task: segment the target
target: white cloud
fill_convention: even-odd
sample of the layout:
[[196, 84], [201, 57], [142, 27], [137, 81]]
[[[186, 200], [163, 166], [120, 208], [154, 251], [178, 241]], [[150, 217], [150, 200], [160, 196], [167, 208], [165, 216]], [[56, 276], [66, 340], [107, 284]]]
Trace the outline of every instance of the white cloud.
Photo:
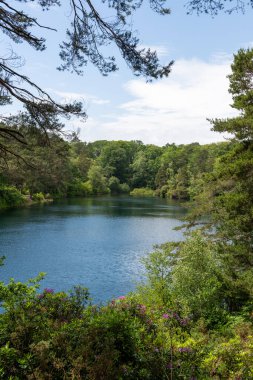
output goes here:
[[163, 57], [168, 56], [169, 52], [167, 47], [163, 45], [139, 45], [140, 49], [150, 49], [152, 51], [156, 51], [159, 58]]
[[216, 53], [212, 55], [211, 59], [211, 63], [224, 65], [225, 64], [230, 65], [233, 60], [233, 54], [231, 54], [224, 52], [216, 52]]
[[102, 99], [90, 94], [84, 93], [68, 92], [60, 91], [49, 89], [50, 90], [55, 94], [60, 97], [62, 102], [66, 102], [81, 101], [85, 103], [86, 105], [89, 104], [104, 105], [109, 103], [111, 102], [107, 99]]
[[106, 117], [98, 119], [96, 115], [89, 119], [81, 134], [84, 140], [91, 141], [98, 139], [124, 139], [128, 140], [135, 139], [141, 140], [146, 143], [152, 143], [163, 145], [169, 142], [186, 143], [197, 141], [201, 143], [207, 143], [221, 140], [225, 137], [220, 134], [210, 131], [210, 123], [205, 119], [210, 118], [222, 118], [231, 117], [237, 113], [229, 106], [232, 102], [231, 96], [228, 92], [228, 79], [226, 78], [230, 71], [230, 63], [227, 56], [219, 55], [219, 59], [212, 59], [209, 63], [197, 59], [187, 60], [182, 59], [177, 61], [171, 74], [168, 79], [150, 84], [140, 80], [133, 80], [126, 83], [123, 89], [134, 99], [120, 105], [115, 115], [110, 115], [109, 121]]
[[245, 49], [252, 49], [253, 47], [253, 41], [249, 41], [244, 43], [243, 43], [242, 47]]
[[29, 3], [25, 4], [26, 7], [34, 9], [39, 9], [40, 8], [39, 4], [34, 2], [35, 3]]

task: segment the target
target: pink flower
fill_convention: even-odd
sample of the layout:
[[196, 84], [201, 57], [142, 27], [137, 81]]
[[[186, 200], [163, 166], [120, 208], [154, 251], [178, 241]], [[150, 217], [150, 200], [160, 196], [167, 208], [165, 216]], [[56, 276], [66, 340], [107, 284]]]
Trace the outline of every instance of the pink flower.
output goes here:
[[54, 292], [55, 291], [51, 288], [45, 288], [44, 291], [44, 293], [53, 294]]
[[127, 297], [123, 296], [118, 297], [119, 300], [123, 300]]
[[170, 318], [169, 314], [165, 313], [161, 316], [165, 319], [169, 319]]
[[137, 305], [137, 307], [140, 311], [141, 313], [145, 313], [146, 311], [146, 306], [142, 304], [138, 304], [140, 305]]
[[183, 352], [188, 353], [189, 353], [193, 350], [189, 347], [182, 347], [178, 348], [178, 351], [182, 353], [185, 353]]

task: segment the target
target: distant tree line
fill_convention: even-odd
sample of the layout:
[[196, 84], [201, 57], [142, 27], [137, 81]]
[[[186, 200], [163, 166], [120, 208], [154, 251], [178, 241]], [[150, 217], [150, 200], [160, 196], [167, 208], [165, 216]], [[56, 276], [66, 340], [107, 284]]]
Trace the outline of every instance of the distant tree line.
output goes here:
[[[168, 144], [162, 147], [156, 146], [151, 144], [145, 145], [140, 141], [98, 141], [91, 143], [82, 142], [77, 139], [71, 142], [65, 141], [54, 133], [47, 137], [36, 131], [31, 133], [30, 129], [23, 128], [22, 133], [26, 138], [28, 145], [21, 145], [17, 142], [12, 144], [12, 148], [18, 156], [10, 155], [0, 170], [1, 186], [7, 188], [11, 186], [16, 188], [21, 194], [33, 196], [38, 193], [49, 194], [54, 198], [65, 197], [128, 193], [134, 189], [141, 189], [138, 194], [146, 194], [182, 200], [193, 199], [201, 187], [205, 175], [213, 170], [213, 166], [218, 158], [229, 149], [230, 143], [224, 142], [215, 144], [203, 145], [196, 143], [185, 145]], [[44, 139], [49, 139], [46, 145]]]

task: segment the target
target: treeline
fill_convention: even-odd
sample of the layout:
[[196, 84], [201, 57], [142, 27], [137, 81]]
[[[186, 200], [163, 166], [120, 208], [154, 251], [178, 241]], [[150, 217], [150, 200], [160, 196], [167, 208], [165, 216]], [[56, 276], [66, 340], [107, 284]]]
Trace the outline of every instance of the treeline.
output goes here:
[[17, 205], [28, 199], [39, 200], [54, 198], [127, 193], [134, 195], [147, 196], [154, 195], [182, 200], [192, 199], [199, 191], [205, 175], [213, 170], [215, 162], [229, 149], [231, 144], [224, 142], [215, 144], [203, 145], [196, 143], [185, 145], [168, 144], [162, 147], [149, 144], [145, 145], [140, 141], [98, 141], [91, 143], [82, 142], [77, 139], [68, 143], [57, 135], [45, 136], [40, 133], [23, 130], [22, 133], [26, 136], [27, 145], [21, 145], [17, 142], [15, 146], [15, 155], [9, 155], [0, 172], [1, 185], [0, 190], [0, 206]]

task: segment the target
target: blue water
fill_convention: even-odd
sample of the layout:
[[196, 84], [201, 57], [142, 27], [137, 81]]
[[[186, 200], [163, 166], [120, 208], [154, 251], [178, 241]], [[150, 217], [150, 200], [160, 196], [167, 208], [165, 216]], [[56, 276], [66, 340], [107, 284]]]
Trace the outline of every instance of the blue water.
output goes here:
[[182, 239], [182, 232], [172, 230], [181, 224], [180, 219], [187, 211], [176, 203], [157, 198], [105, 197], [59, 201], [48, 205], [44, 205], [7, 211], [0, 213], [0, 256], [6, 256], [5, 265], [0, 268], [0, 279], [7, 283], [11, 277], [18, 281], [24, 281], [35, 276], [40, 272], [47, 272], [46, 278], [41, 283], [42, 288], [49, 287], [58, 290], [68, 290], [75, 285], [80, 284], [89, 288], [91, 296], [95, 302], [102, 302], [124, 294], [134, 289], [135, 285], [143, 276], [143, 267], [139, 259], [152, 250], [154, 244], [160, 244], [167, 241]]

